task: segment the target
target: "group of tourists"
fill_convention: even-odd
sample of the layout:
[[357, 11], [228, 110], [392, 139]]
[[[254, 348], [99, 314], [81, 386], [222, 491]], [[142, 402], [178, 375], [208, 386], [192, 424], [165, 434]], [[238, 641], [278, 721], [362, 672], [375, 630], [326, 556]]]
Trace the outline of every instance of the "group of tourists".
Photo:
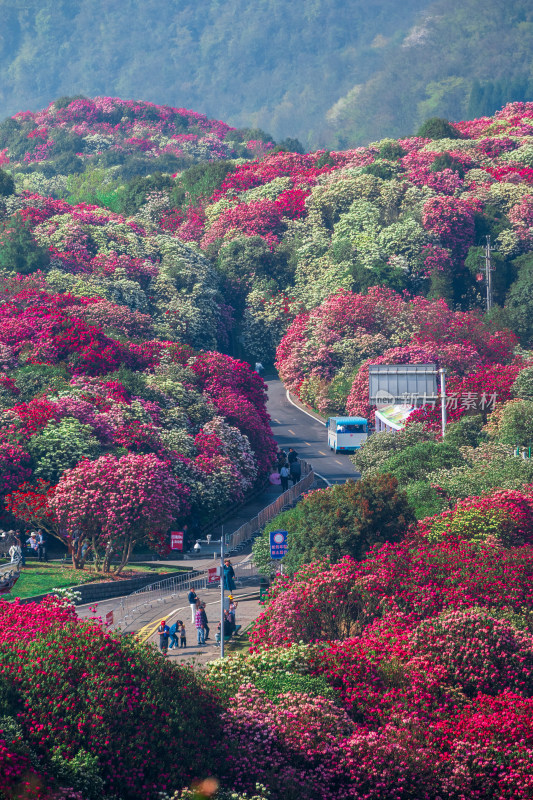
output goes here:
[[[184, 620], [178, 620], [170, 627], [165, 620], [161, 620], [157, 630], [159, 637], [159, 649], [166, 656], [169, 649], [187, 648], [187, 635]], [[197, 646], [205, 646], [210, 637], [210, 629], [207, 617], [206, 603], [199, 598], [195, 591], [191, 589], [188, 594], [188, 600], [191, 611], [191, 625], [196, 629], [197, 641]], [[227, 639], [240, 631], [241, 626], [236, 624], [236, 611], [239, 604], [231, 593], [224, 598], [223, 619], [223, 636]], [[221, 625], [219, 621], [215, 638], [215, 643], [220, 643], [221, 631]]]
[[13, 542], [9, 548], [9, 552], [11, 563], [16, 563], [20, 562], [23, 567], [26, 563], [26, 556], [29, 550], [32, 554], [36, 556], [39, 562], [48, 562], [46, 542], [46, 535], [40, 528], [36, 531], [31, 531], [27, 539], [23, 536], [21, 537], [19, 533], [13, 530], [7, 531]]
[[280, 477], [282, 491], [287, 491], [290, 479], [293, 485], [300, 481], [302, 472], [300, 463], [297, 452], [291, 447], [288, 454], [282, 449], [279, 451], [277, 465]]
[[158, 628], [159, 638], [159, 648], [164, 655], [168, 654], [168, 649], [173, 649], [174, 645], [178, 650], [178, 647], [182, 648], [186, 648], [187, 644], [186, 637], [186, 631], [185, 626], [182, 620], [177, 620], [172, 626], [168, 626], [165, 620], [162, 620]]

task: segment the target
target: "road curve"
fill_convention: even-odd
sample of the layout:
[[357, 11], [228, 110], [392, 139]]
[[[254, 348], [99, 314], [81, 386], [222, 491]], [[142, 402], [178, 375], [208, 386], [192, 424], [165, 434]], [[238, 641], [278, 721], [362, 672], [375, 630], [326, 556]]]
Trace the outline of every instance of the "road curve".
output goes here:
[[324, 425], [293, 405], [287, 400], [285, 387], [279, 379], [265, 378], [268, 389], [267, 409], [271, 417], [272, 432], [278, 444], [286, 450], [290, 447], [294, 448], [302, 459], [311, 463], [315, 471], [331, 483], [344, 483], [348, 478], [356, 479], [360, 476], [353, 466], [348, 456], [330, 451], [327, 442], [327, 432]]

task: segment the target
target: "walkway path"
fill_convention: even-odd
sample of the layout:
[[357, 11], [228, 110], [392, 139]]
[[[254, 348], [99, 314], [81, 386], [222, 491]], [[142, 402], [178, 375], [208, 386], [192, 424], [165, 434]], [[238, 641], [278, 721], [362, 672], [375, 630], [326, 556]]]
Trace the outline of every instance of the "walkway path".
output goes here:
[[[285, 388], [279, 379], [267, 378], [268, 392], [268, 410], [272, 419], [272, 432], [281, 448], [294, 447], [300, 457], [311, 464], [317, 473], [330, 483], [339, 483], [351, 478], [359, 477], [347, 455], [331, 453], [328, 447], [325, 426], [288, 401]], [[169, 650], [169, 656], [174, 660], [201, 664], [218, 657], [219, 650], [211, 644], [204, 648], [196, 646], [196, 632], [191, 623], [189, 609], [183, 597], [162, 601], [157, 608], [148, 609], [130, 626], [140, 637], [157, 645], [158, 638], [154, 631], [162, 618], [171, 622], [182, 618], [186, 625], [188, 646], [185, 651]], [[224, 523], [224, 533], [231, 533], [254, 516], [279, 495], [280, 487], [268, 485], [262, 493], [241, 508], [232, 519]], [[256, 618], [260, 610], [258, 596], [259, 580], [256, 586], [243, 588], [236, 594], [241, 596], [238, 621], [244, 627]], [[218, 589], [204, 590], [202, 599], [206, 599], [213, 640], [218, 621], [220, 605]], [[192, 558], [186, 561], [164, 561], [171, 571], [173, 564], [190, 566], [197, 570], [205, 570], [214, 563], [212, 555], [201, 554], [199, 558]], [[117, 605], [117, 598], [97, 604], [96, 614], [102, 618]], [[88, 604], [77, 608], [80, 617], [93, 617], [92, 605]], [[249, 557], [250, 547], [232, 561], [236, 563]], [[213, 539], [219, 539], [220, 533], [217, 529], [213, 533]]]

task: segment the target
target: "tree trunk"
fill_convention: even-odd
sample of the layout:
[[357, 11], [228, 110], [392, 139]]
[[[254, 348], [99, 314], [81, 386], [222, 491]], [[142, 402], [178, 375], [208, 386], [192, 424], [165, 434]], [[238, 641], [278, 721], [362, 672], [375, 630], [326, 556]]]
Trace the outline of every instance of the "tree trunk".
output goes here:
[[123, 547], [122, 554], [121, 562], [115, 570], [116, 574], [120, 574], [125, 565], [129, 562], [134, 543], [132, 537], [127, 537]]
[[107, 573], [110, 571], [111, 565], [111, 558], [113, 554], [113, 548], [111, 542], [108, 542], [105, 552], [103, 566], [103, 571]]

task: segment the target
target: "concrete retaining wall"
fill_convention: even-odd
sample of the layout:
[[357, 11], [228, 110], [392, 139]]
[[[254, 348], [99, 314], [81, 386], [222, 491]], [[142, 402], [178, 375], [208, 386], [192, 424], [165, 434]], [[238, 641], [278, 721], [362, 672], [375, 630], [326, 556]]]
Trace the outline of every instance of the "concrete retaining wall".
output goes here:
[[[77, 586], [69, 587], [72, 591], [80, 592], [81, 596], [80, 604], [104, 601], [105, 600], [129, 594], [139, 589], [164, 579], [174, 577], [183, 574], [183, 569], [177, 572], [173, 572], [157, 575], [153, 574], [130, 579], [116, 581], [88, 583]], [[39, 602], [47, 595], [39, 595], [19, 600], [20, 604], [25, 604], [33, 602]]]

